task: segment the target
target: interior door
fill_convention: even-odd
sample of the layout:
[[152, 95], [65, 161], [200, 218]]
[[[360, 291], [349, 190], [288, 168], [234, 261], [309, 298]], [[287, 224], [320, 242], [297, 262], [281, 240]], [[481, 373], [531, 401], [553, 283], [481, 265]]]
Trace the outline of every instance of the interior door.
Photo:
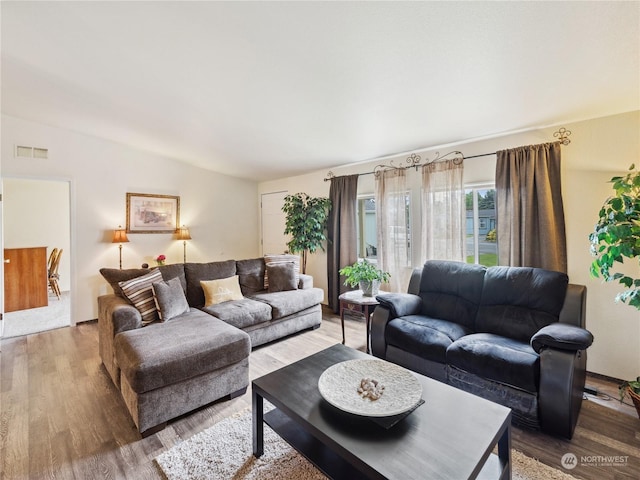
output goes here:
[[47, 247], [35, 247], [33, 248], [24, 248], [4, 249], [4, 312], [10, 312], [48, 306], [47, 265]]
[[269, 254], [276, 254], [283, 253], [288, 250], [287, 244], [288, 240], [287, 236], [284, 234], [286, 218], [282, 208], [284, 204], [284, 199], [287, 195], [287, 191], [281, 191], [279, 192], [266, 193], [261, 195], [262, 254]]

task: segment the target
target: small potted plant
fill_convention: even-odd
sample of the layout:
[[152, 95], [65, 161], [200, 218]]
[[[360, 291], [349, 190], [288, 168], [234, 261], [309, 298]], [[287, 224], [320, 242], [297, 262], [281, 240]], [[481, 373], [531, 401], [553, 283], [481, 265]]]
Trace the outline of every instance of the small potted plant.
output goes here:
[[363, 295], [368, 296], [374, 296], [378, 293], [380, 284], [389, 281], [390, 277], [389, 273], [377, 268], [377, 266], [364, 259], [341, 269], [339, 273], [345, 276], [344, 284], [353, 288], [358, 287], [363, 291]]
[[166, 257], [165, 255], [161, 254], [156, 258], [156, 262], [158, 266], [160, 266], [165, 265]]

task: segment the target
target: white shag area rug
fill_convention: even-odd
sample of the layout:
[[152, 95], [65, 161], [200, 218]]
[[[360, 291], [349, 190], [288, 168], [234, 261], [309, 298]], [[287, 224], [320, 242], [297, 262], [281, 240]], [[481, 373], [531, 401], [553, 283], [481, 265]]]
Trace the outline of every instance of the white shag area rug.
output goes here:
[[[173, 447], [155, 459], [168, 480], [266, 480], [323, 480], [327, 478], [301, 455], [299, 454], [265, 424], [264, 429], [264, 454], [258, 459], [252, 455], [252, 423], [251, 412], [237, 414], [216, 424], [208, 429]], [[575, 477], [541, 463], [512, 449], [512, 479], [517, 480], [575, 480]]]

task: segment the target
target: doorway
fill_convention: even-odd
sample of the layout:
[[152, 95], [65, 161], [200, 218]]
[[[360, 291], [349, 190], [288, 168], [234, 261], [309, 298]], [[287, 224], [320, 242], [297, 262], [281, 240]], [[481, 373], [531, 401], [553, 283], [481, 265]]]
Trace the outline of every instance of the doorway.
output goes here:
[[[71, 273], [70, 182], [65, 180], [55, 180], [11, 177], [3, 177], [2, 182], [3, 201], [2, 206], [2, 229], [5, 265], [3, 283], [5, 296], [2, 335], [3, 338], [21, 336], [71, 325]], [[16, 280], [16, 276], [7, 279], [7, 275], [15, 275], [17, 268], [7, 268], [8, 257], [23, 259], [23, 265], [28, 265], [26, 258], [32, 258], [36, 266], [23, 267], [31, 273], [32, 268], [37, 271], [34, 289], [40, 291], [33, 296], [41, 297], [45, 295], [44, 303], [12, 307], [7, 304], [7, 290]], [[48, 277], [48, 264], [54, 249], [61, 251], [57, 273], [57, 290], [51, 287]]]

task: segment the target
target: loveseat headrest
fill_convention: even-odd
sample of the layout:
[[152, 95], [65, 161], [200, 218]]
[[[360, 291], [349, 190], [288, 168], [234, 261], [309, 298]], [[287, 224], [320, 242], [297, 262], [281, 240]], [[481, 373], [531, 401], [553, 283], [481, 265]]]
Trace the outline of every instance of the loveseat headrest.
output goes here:
[[476, 320], [475, 328], [476, 332], [493, 333], [526, 342], [541, 328], [559, 320], [559, 315], [565, 300], [568, 278], [564, 273], [529, 267], [500, 267], [488, 267], [485, 275], [481, 302]]
[[480, 265], [449, 261], [430, 260], [424, 263], [419, 294], [423, 302], [422, 313], [431, 317], [451, 321], [467, 327], [473, 328], [475, 318], [481, 297], [486, 267]]

